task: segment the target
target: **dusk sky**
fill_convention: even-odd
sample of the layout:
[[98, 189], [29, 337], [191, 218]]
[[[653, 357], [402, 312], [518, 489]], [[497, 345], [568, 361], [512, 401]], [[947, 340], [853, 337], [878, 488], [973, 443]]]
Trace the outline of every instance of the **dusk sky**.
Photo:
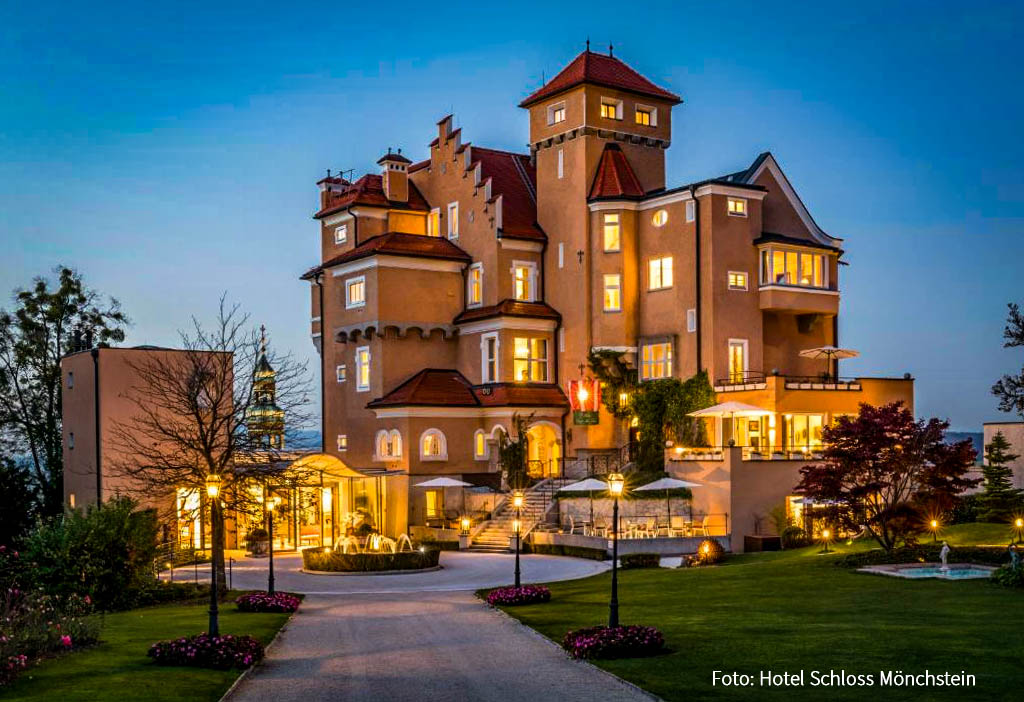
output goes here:
[[686, 101], [674, 110], [673, 142], [667, 157], [669, 186], [743, 169], [762, 151], [771, 149], [821, 227], [845, 241], [847, 267], [841, 271], [840, 342], [863, 355], [842, 364], [843, 375], [915, 376], [918, 415], [948, 417], [955, 429], [980, 431], [981, 422], [1002, 419], [989, 388], [1001, 374], [1021, 369], [1024, 351], [1001, 348], [1007, 301], [1024, 302], [1022, 94], [1014, 75], [1024, 59], [1020, 36], [1024, 5], [1007, 3], [874, 3], [527, 3], [423, 3], [392, 11], [373, 3], [102, 3], [0, 2], [0, 290], [3, 294], [62, 263], [80, 269], [92, 286], [119, 298], [134, 321], [127, 343], [172, 345], [192, 313], [209, 319], [223, 290], [269, 328], [274, 345], [316, 358], [309, 336], [309, 287], [297, 277], [319, 259], [316, 181], [329, 169], [368, 172], [387, 147], [400, 147], [414, 160], [424, 159], [438, 119], [452, 110], [466, 140], [481, 145], [526, 151], [527, 119], [516, 103], [582, 51], [587, 35], [600, 51], [614, 41], [615, 55]]

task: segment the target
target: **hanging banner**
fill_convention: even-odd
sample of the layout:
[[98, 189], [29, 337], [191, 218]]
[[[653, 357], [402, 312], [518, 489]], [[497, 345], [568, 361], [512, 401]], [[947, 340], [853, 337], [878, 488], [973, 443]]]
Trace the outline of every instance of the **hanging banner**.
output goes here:
[[569, 380], [569, 397], [572, 410], [574, 424], [581, 425], [595, 425], [599, 423], [599, 414], [601, 387], [599, 381], [591, 379]]

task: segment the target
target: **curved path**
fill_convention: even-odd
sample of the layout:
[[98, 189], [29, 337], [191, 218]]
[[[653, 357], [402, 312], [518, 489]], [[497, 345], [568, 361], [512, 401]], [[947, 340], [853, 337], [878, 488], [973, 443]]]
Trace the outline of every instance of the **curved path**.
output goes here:
[[[275, 582], [279, 589], [308, 593], [301, 609], [281, 632], [263, 665], [253, 671], [230, 695], [232, 702], [320, 700], [419, 702], [426, 699], [535, 702], [547, 699], [623, 702], [652, 699], [646, 694], [591, 665], [569, 659], [558, 647], [530, 629], [479, 601], [471, 591], [510, 583], [514, 557], [503, 554], [447, 553], [442, 554], [440, 571], [412, 575], [322, 576], [301, 573], [297, 557], [275, 558]], [[523, 582], [555, 581], [583, 577], [607, 570], [607, 564], [571, 558], [532, 555], [522, 557]], [[235, 588], [265, 588], [266, 561], [241, 561], [234, 569]]]

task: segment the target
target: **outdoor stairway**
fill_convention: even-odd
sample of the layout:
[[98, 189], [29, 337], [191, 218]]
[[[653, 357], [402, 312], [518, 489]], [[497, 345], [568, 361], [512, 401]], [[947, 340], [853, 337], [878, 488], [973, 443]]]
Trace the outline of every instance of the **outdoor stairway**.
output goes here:
[[[480, 552], [509, 552], [510, 539], [513, 535], [513, 521], [517, 517], [510, 495], [495, 511], [491, 519], [484, 524], [484, 528], [473, 536], [469, 550]], [[553, 478], [544, 481], [525, 491], [523, 506], [521, 512], [522, 527], [524, 537], [537, 524], [544, 521], [547, 510], [554, 500], [557, 492], [561, 487], [573, 481], [570, 479]]]

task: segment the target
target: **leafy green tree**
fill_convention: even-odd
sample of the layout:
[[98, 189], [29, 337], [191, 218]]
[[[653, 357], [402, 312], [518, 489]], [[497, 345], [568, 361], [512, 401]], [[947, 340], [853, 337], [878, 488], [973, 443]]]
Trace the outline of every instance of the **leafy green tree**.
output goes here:
[[528, 428], [533, 416], [524, 417], [516, 412], [512, 419], [512, 431], [510, 435], [500, 433], [498, 448], [499, 455], [498, 462], [505, 476], [505, 480], [512, 489], [524, 489], [529, 485], [528, 464]]
[[36, 511], [36, 496], [32, 488], [31, 477], [27, 468], [10, 458], [0, 457], [0, 544], [9, 547], [18, 547], [34, 521]]
[[[1005, 375], [993, 385], [992, 392], [1000, 399], [999, 408], [1005, 412], [1015, 412], [1024, 418], [1024, 367], [1017, 375]], [[1024, 347], [1024, 316], [1016, 303], [1010, 303], [1007, 323], [1004, 329], [1004, 348]]]
[[1014, 488], [1012, 484], [1013, 472], [1010, 464], [1020, 456], [1009, 452], [1011, 445], [1005, 438], [1002, 432], [997, 432], [990, 443], [985, 446], [985, 464], [982, 469], [984, 480], [984, 490], [979, 497], [979, 518], [983, 521], [994, 521], [998, 522], [1009, 521], [1022, 507], [1024, 492]]
[[706, 445], [707, 441], [703, 431], [703, 423], [687, 415], [691, 412], [712, 405], [715, 397], [705, 370], [684, 381], [674, 378], [666, 378], [644, 382], [633, 392], [632, 407], [638, 422], [639, 443], [636, 460], [638, 469], [645, 472], [664, 470], [664, 454], [666, 442], [669, 438], [680, 445], [687, 446]]
[[30, 474], [42, 514], [59, 515], [63, 509], [62, 410], [60, 360], [73, 349], [75, 338], [89, 339], [102, 346], [124, 341], [124, 327], [130, 322], [116, 299], [103, 297], [97, 292], [87, 287], [81, 275], [68, 267], [59, 267], [54, 272], [58, 279], [55, 284], [43, 277], [35, 278], [31, 288], [15, 290], [13, 311], [0, 310], [0, 440], [11, 442], [13, 451], [28, 456]]

